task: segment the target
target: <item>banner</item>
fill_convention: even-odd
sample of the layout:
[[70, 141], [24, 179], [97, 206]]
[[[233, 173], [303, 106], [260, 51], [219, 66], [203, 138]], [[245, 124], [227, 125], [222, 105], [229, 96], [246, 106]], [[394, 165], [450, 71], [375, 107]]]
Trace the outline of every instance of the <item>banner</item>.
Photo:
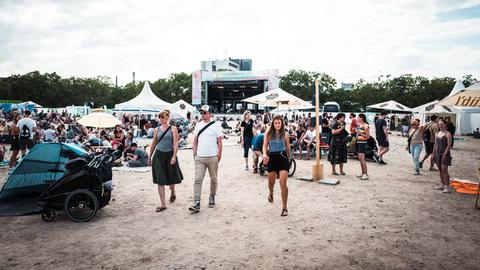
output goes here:
[[202, 76], [202, 72], [200, 71], [196, 71], [192, 73], [192, 105], [201, 105], [201, 100]]

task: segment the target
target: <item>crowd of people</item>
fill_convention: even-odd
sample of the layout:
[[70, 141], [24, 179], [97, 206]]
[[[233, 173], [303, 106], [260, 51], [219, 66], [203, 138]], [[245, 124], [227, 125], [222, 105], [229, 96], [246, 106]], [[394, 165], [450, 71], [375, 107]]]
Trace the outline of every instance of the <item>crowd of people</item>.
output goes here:
[[[165, 185], [170, 187], [170, 202], [174, 202], [176, 198], [175, 184], [181, 184], [183, 177], [177, 155], [180, 148], [184, 144], [189, 133], [193, 133], [192, 151], [195, 165], [194, 202], [188, 209], [193, 212], [200, 212], [202, 184], [208, 169], [211, 181], [208, 207], [214, 207], [218, 180], [218, 166], [222, 156], [222, 139], [234, 129], [239, 135], [243, 151], [245, 170], [249, 170], [249, 152], [253, 154], [252, 173], [258, 173], [262, 163], [268, 173], [268, 201], [273, 203], [275, 181], [279, 179], [281, 192], [282, 206], [281, 216], [287, 216], [288, 187], [287, 182], [291, 162], [293, 158], [309, 160], [315, 150], [318, 142], [320, 149], [328, 152], [327, 159], [331, 165], [331, 175], [346, 175], [344, 167], [349, 155], [358, 157], [360, 165], [359, 173], [355, 176], [361, 180], [369, 180], [368, 168], [366, 158], [371, 156], [378, 165], [388, 165], [384, 158], [390, 149], [389, 137], [391, 133], [387, 123], [388, 113], [382, 112], [376, 116], [373, 125], [376, 133], [371, 134], [370, 125], [365, 114], [349, 113], [350, 124], [349, 128], [344, 113], [338, 113], [334, 118], [325, 112], [320, 118], [320, 134], [316, 134], [315, 120], [310, 113], [290, 116], [285, 115], [257, 114], [254, 120], [250, 111], [245, 112], [235, 128], [230, 127], [225, 121], [215, 121], [209, 106], [205, 105], [200, 108], [200, 118], [177, 121], [170, 120], [170, 111], [166, 110], [159, 113], [158, 117], [148, 118], [144, 116], [125, 115], [121, 117], [122, 124], [110, 129], [84, 127], [77, 123], [76, 118], [66, 113], [33, 113], [28, 110], [21, 112], [0, 113], [1, 151], [3, 156], [6, 148], [8, 143], [12, 152], [8, 165], [14, 167], [20, 152], [23, 156], [35, 143], [48, 142], [67, 142], [77, 143], [87, 149], [110, 148], [122, 151], [124, 156], [117, 162], [124, 162], [131, 167], [139, 167], [152, 166], [153, 183], [157, 185], [161, 205], [156, 208], [157, 212], [167, 210]], [[407, 130], [402, 128], [402, 134], [407, 136], [407, 150], [412, 155], [414, 175], [419, 175], [424, 163], [430, 157], [429, 171], [439, 170], [441, 184], [436, 189], [448, 194], [450, 177], [448, 171], [452, 158], [450, 152], [453, 142], [454, 127], [450, 119], [442, 119], [432, 114], [427, 123], [421, 124], [420, 120], [405, 117], [410, 123]], [[152, 140], [149, 153], [137, 144], [136, 139], [139, 135]], [[425, 145], [425, 156], [420, 160], [423, 145]]]

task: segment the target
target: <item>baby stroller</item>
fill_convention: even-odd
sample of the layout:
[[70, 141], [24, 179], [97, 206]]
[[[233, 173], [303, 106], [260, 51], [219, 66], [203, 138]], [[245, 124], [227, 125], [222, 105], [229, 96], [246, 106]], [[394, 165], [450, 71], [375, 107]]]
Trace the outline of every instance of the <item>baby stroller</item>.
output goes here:
[[[370, 137], [367, 141], [366, 149], [365, 151], [365, 155], [366, 159], [370, 159], [376, 162], [378, 162], [379, 159], [378, 154], [378, 149], [376, 141], [373, 137]], [[354, 158], [358, 158], [358, 147], [356, 142], [356, 138], [355, 138], [350, 135], [347, 138], [347, 155], [350, 157]]]
[[72, 220], [78, 222], [85, 222], [91, 220], [96, 214], [97, 210], [106, 206], [109, 202], [111, 197], [112, 163], [121, 156], [121, 152], [108, 149], [98, 155], [92, 155], [85, 158], [80, 158], [74, 159], [66, 163], [65, 166], [67, 173], [60, 179], [47, 188], [38, 199], [38, 203], [43, 208], [41, 216], [46, 223], [54, 220], [56, 216], [56, 211], [64, 210], [67, 216]]

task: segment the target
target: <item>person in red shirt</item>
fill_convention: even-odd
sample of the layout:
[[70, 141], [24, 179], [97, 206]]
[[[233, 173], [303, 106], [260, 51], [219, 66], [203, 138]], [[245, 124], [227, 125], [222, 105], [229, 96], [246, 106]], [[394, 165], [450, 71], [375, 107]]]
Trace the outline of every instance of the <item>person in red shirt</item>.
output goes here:
[[349, 117], [351, 120], [350, 129], [349, 127], [350, 131], [350, 134], [353, 136], [355, 136], [356, 132], [356, 123], [357, 125], [356, 117], [355, 113], [351, 112]]

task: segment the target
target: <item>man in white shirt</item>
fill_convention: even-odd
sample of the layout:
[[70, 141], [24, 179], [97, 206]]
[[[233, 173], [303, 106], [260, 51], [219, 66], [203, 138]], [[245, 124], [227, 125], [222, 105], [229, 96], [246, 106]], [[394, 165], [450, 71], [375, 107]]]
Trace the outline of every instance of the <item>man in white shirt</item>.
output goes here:
[[218, 163], [220, 162], [222, 153], [222, 141], [223, 133], [220, 123], [213, 121], [211, 111], [209, 105], [203, 105], [200, 110], [202, 117], [202, 121], [196, 124], [194, 132], [193, 150], [193, 154], [195, 162], [195, 172], [194, 195], [194, 204], [188, 209], [193, 212], [200, 212], [200, 204], [202, 184], [205, 176], [206, 169], [208, 169], [211, 181], [210, 188], [209, 207], [211, 208], [215, 206], [215, 198], [217, 187], [217, 181]]
[[57, 135], [55, 130], [53, 126], [54, 125], [50, 125], [48, 129], [44, 132], [44, 138], [45, 142], [54, 142], [56, 139], [56, 135]]
[[316, 132], [313, 126], [310, 125], [308, 129], [305, 133], [300, 142], [303, 145], [299, 147], [300, 157], [301, 160], [302, 158], [302, 146], [305, 145], [306, 145], [307, 155], [306, 159], [309, 160], [310, 160], [310, 149], [313, 142], [315, 141], [316, 137]]
[[27, 148], [30, 149], [34, 146], [34, 137], [36, 130], [37, 125], [35, 121], [31, 118], [31, 113], [28, 109], [24, 111], [24, 116], [17, 124], [20, 133], [19, 136], [19, 147], [22, 153], [22, 156], [25, 156]]

